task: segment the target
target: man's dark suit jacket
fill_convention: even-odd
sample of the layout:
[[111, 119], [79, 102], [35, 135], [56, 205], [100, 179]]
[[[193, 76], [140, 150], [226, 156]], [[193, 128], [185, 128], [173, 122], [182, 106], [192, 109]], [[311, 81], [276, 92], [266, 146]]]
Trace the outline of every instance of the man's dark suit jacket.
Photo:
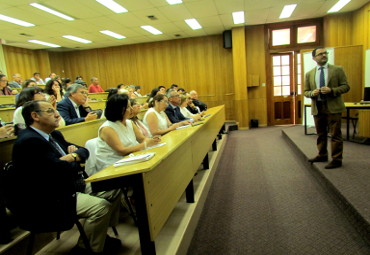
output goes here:
[[68, 125], [79, 123], [85, 121], [84, 117], [86, 117], [88, 113], [81, 104], [79, 107], [80, 117], [81, 118], [78, 117], [76, 112], [74, 106], [71, 101], [67, 96], [63, 100], [57, 103], [57, 109], [65, 121], [67, 126]]
[[199, 100], [195, 99], [192, 100], [194, 105], [199, 107], [200, 111], [204, 111], [207, 110], [207, 105], [203, 102]]
[[180, 111], [179, 107], [178, 106], [178, 111], [175, 111], [173, 107], [170, 105], [169, 104], [165, 111], [168, 117], [172, 124], [173, 123], [177, 123], [188, 119], [183, 116]]
[[[12, 158], [14, 167], [10, 175], [7, 189], [9, 192], [7, 196], [9, 209], [14, 213], [21, 228], [38, 232], [50, 232], [66, 230], [71, 228], [75, 222], [76, 214], [76, 205], [75, 182], [78, 173], [81, 169], [79, 162], [68, 162], [60, 159], [60, 154], [48, 141], [32, 128], [26, 127], [18, 136], [14, 144]], [[66, 141], [61, 133], [57, 130], [50, 133], [54, 139], [67, 154], [67, 147], [72, 144]], [[89, 154], [88, 150], [82, 147], [75, 145], [78, 149], [76, 152], [83, 162], [88, 158]]]

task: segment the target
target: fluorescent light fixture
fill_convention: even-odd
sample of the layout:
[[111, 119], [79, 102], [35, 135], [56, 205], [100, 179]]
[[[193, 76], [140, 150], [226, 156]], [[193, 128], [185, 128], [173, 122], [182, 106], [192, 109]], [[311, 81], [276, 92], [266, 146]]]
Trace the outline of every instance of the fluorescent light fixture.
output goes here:
[[116, 13], [121, 13], [128, 12], [128, 10], [114, 1], [112, 0], [95, 0], [106, 7]]
[[170, 5], [181, 4], [182, 2], [182, 0], [166, 0]]
[[147, 25], [143, 26], [141, 26], [141, 28], [155, 35], [162, 34], [163, 34], [162, 32], [155, 28], [151, 26]]
[[189, 26], [194, 30], [202, 28], [202, 26], [200, 25], [196, 19], [186, 19], [185, 21], [188, 25]]
[[279, 18], [281, 19], [288, 18], [292, 15], [292, 14], [297, 5], [298, 4], [293, 4], [289, 5], [285, 5], [281, 13]]
[[240, 24], [245, 23], [244, 11], [237, 11], [239, 12], [234, 12], [232, 13], [233, 19], [234, 24]]
[[29, 40], [27, 41], [33, 43], [47, 46], [56, 48], [58, 47], [62, 47], [59, 45], [53, 44], [37, 40]]
[[118, 34], [108, 30], [102, 30], [104, 31], [99, 31], [102, 33], [115, 38], [117, 39], [121, 39], [126, 38], [125, 36]]
[[83, 43], [91, 43], [93, 42], [85, 39], [70, 35], [63, 35], [63, 37], [68, 39]]
[[37, 3], [30, 3], [30, 5], [34, 7], [49, 13], [64, 19], [72, 21], [73, 20], [75, 19], [71, 17], [57, 11], [51, 9], [47, 7]]
[[0, 14], [0, 20], [6, 21], [12, 23], [22, 26], [27, 27], [35, 26], [34, 24], [30, 23], [17, 19], [13, 18], [3, 15]]
[[347, 4], [352, 0], [339, 0], [329, 11], [328, 9], [328, 13], [338, 12], [340, 10]]

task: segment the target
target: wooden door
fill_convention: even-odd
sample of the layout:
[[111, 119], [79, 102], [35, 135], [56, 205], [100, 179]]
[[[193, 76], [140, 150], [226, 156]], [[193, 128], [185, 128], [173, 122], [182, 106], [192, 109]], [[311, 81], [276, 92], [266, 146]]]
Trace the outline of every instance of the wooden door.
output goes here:
[[272, 79], [271, 94], [272, 109], [271, 114], [271, 121], [272, 125], [293, 124], [294, 122], [294, 87], [293, 83], [294, 79], [293, 58], [293, 52], [287, 53], [279, 53], [271, 54], [271, 75]]

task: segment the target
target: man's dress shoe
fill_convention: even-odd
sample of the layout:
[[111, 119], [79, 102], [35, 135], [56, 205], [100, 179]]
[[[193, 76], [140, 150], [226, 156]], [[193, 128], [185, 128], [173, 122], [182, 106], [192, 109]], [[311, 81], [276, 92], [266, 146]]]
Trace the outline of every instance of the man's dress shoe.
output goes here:
[[308, 162], [312, 163], [317, 162], [326, 162], [328, 161], [328, 157], [326, 156], [316, 156], [316, 157], [309, 159], [308, 158]]
[[342, 161], [336, 160], [331, 161], [327, 166], [326, 164], [325, 169], [329, 169], [338, 168], [342, 166]]

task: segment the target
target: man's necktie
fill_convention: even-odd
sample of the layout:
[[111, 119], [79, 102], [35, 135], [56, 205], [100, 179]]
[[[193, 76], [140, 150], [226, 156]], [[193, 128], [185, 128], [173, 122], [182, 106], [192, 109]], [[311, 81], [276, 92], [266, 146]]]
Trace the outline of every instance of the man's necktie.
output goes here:
[[59, 152], [61, 156], [65, 156], [66, 154], [62, 149], [57, 143], [51, 135], [49, 135], [49, 141], [55, 149]]
[[[320, 72], [320, 88], [324, 87], [325, 86], [325, 82], [324, 67], [321, 67], [319, 68]], [[326, 99], [326, 95], [325, 95], [321, 93], [320, 92], [320, 97], [321, 101], [325, 101]]]

